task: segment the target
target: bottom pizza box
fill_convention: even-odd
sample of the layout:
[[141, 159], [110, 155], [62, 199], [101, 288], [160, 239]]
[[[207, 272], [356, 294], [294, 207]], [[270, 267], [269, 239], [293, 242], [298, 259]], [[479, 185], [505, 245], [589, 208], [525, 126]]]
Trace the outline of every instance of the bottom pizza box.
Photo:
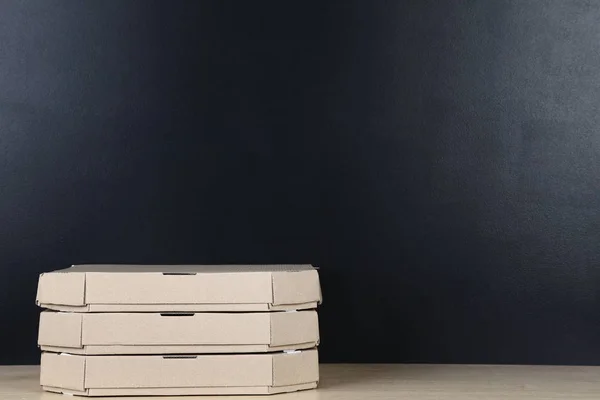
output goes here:
[[82, 396], [164, 395], [245, 394], [274, 394], [316, 388], [319, 378], [318, 354], [316, 349], [308, 350], [258, 354], [180, 355], [74, 355], [63, 353], [42, 353], [40, 382], [44, 390]]

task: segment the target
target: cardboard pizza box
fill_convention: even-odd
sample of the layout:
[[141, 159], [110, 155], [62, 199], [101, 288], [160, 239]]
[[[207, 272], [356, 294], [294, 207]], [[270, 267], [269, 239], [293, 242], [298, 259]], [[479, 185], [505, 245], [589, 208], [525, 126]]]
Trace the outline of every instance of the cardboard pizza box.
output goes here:
[[76, 313], [49, 311], [42, 311], [40, 319], [38, 343], [43, 351], [62, 352], [77, 354], [142, 354], [235, 353], [260, 352], [305, 349], [317, 346], [319, 339], [318, 317], [315, 310], [286, 312], [222, 313]]
[[317, 349], [301, 351], [257, 354], [185, 355], [174, 356], [146, 355], [104, 355], [100, 356], [42, 353], [40, 382], [44, 390], [82, 396], [175, 395], [242, 394], [271, 394], [316, 388], [319, 378]]
[[80, 265], [40, 275], [37, 296], [37, 304], [42, 307], [59, 311], [82, 312], [213, 312], [223, 311], [227, 312], [293, 310], [315, 308], [321, 300], [318, 272], [310, 265]]

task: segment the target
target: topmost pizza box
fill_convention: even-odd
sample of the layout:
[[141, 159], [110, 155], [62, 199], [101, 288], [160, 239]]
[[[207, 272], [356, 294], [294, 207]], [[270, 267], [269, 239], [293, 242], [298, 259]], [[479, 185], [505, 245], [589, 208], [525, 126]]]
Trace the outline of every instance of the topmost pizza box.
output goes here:
[[42, 307], [61, 311], [84, 312], [161, 312], [268, 311], [305, 309], [315, 308], [322, 300], [317, 270], [310, 265], [77, 265], [69, 268], [40, 275], [37, 296], [37, 304]]

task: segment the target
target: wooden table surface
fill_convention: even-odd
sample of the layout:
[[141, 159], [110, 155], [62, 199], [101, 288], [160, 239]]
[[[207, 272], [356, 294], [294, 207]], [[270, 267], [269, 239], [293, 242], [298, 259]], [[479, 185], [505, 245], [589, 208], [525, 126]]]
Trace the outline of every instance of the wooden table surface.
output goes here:
[[[600, 367], [520, 366], [470, 366], [448, 365], [420, 365], [326, 364], [321, 366], [321, 381], [319, 389], [315, 390], [271, 396], [265, 398], [276, 400], [385, 400], [389, 399], [426, 400], [450, 399], [454, 400], [537, 399], [567, 400], [572, 399], [600, 399]], [[39, 366], [0, 366], [0, 400], [40, 400], [75, 399], [83, 397], [67, 397], [62, 395], [42, 392], [38, 386]], [[188, 396], [177, 400], [206, 399], [224, 400], [232, 397]], [[133, 400], [147, 399], [158, 400], [174, 399], [174, 397], [159, 397], [147, 398], [137, 397]], [[260, 397], [242, 396], [235, 399], [250, 400]]]

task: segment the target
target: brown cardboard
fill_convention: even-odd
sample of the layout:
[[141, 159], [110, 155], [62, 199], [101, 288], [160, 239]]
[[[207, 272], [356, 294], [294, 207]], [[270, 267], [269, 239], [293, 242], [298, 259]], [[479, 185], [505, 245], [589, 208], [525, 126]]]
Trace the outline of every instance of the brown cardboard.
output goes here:
[[266, 311], [308, 309], [315, 308], [321, 300], [318, 273], [311, 265], [156, 265], [152, 266], [136, 265], [80, 265], [40, 275], [37, 296], [37, 304], [45, 308], [62, 311], [81, 312], [171, 312]]
[[315, 310], [292, 312], [216, 313], [163, 314], [157, 313], [75, 313], [48, 311], [41, 312], [38, 343], [43, 351], [64, 352], [75, 354], [174, 354], [197, 353], [233, 353], [262, 352], [313, 348], [318, 344], [319, 338], [318, 318]]
[[135, 395], [191, 395], [214, 394], [270, 394], [315, 388], [319, 379], [317, 349], [285, 353], [200, 355], [192, 356], [161, 356], [157, 355], [135, 356], [95, 356], [42, 353], [40, 384], [45, 390], [49, 391], [88, 396]]

